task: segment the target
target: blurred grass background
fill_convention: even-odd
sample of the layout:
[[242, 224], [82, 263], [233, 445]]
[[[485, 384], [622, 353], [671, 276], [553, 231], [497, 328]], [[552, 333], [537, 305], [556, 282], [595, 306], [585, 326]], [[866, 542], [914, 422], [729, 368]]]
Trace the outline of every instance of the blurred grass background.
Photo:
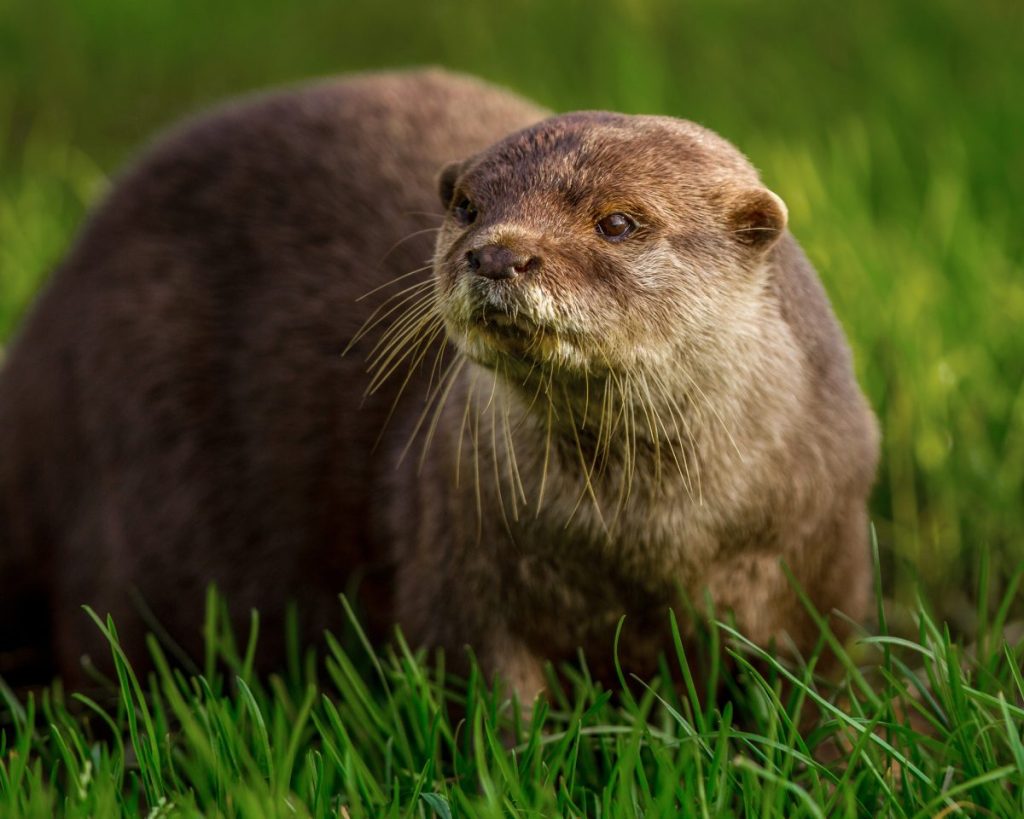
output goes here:
[[599, 108], [671, 114], [699, 121], [732, 139], [761, 168], [766, 181], [789, 205], [791, 226], [823, 278], [854, 347], [859, 375], [881, 420], [885, 449], [873, 507], [887, 585], [896, 601], [909, 601], [919, 578], [937, 612], [970, 634], [977, 590], [988, 583], [992, 600], [1024, 558], [1024, 174], [1024, 2], [984, 0], [870, 0], [856, 4], [646, 0], [472, 3], [443, 0], [363, 3], [175, 0], [0, 0], [0, 344], [6, 339], [116, 169], [160, 128], [196, 108], [240, 91], [342, 71], [431, 63], [464, 70], [519, 90], [554, 109]]

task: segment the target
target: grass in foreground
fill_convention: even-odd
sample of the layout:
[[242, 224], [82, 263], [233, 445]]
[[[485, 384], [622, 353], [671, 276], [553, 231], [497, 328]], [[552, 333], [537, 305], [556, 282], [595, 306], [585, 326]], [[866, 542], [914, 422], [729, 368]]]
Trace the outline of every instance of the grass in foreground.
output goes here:
[[[1002, 637], [1009, 595], [986, 627], [991, 638], [965, 650], [918, 605], [916, 638], [890, 636], [881, 607], [879, 635], [862, 637], [856, 650], [868, 673], [840, 648], [845, 677], [839, 686], [824, 685], [812, 675], [819, 651], [801, 668], [790, 668], [752, 645], [726, 623], [715, 623], [706, 636], [713, 663], [691, 675], [682, 644], [677, 641], [654, 682], [623, 681], [615, 692], [591, 682], [584, 665], [568, 671], [547, 700], [521, 710], [475, 674], [460, 683], [445, 682], [443, 667], [425, 662], [401, 641], [377, 654], [356, 628], [345, 646], [326, 634], [326, 663], [295, 659], [284, 673], [259, 680], [251, 670], [259, 620], [255, 619], [243, 649], [231, 637], [222, 605], [212, 595], [208, 605], [207, 656], [203, 673], [187, 674], [171, 666], [157, 642], [150, 643], [156, 671], [141, 679], [121, 655], [114, 623], [92, 616], [109, 639], [118, 677], [100, 695], [67, 694], [59, 685], [20, 700], [4, 686], [0, 711], [0, 812], [1, 816], [313, 816], [317, 817], [600, 816], [1012, 816], [1024, 814], [1024, 682], [1020, 672], [1024, 639], [1011, 643]], [[725, 695], [702, 700], [696, 691], [705, 687]]]

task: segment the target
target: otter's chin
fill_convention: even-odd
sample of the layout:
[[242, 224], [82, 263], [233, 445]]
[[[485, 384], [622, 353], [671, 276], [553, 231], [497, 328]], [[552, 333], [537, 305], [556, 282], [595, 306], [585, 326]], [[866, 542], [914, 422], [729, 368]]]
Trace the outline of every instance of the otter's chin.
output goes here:
[[478, 320], [453, 326], [452, 322], [448, 323], [449, 335], [463, 354], [480, 365], [511, 374], [525, 373], [549, 366], [583, 371], [590, 369], [589, 357], [570, 337], [549, 326], [536, 324], [520, 315], [515, 317], [502, 313], [489, 313], [481, 316]]

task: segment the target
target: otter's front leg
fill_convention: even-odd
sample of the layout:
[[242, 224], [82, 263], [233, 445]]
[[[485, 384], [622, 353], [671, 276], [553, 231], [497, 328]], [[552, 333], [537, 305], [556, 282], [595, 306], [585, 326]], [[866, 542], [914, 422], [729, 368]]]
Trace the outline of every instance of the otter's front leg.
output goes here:
[[455, 674], [467, 675], [471, 651], [487, 681], [500, 679], [509, 694], [515, 693], [521, 705], [529, 706], [545, 687], [543, 658], [534, 653], [515, 632], [506, 619], [507, 605], [503, 602], [500, 573], [490, 561], [468, 559], [465, 555], [448, 552], [444, 559], [428, 560], [421, 554], [399, 566], [397, 574], [396, 619], [403, 633], [414, 646], [444, 649], [447, 667]]
[[528, 709], [538, 697], [542, 695], [546, 688], [544, 673], [544, 660], [533, 652], [520, 640], [512, 636], [502, 627], [488, 635], [477, 656], [482, 671], [487, 679], [497, 679], [504, 687], [507, 694], [515, 696], [521, 708]]

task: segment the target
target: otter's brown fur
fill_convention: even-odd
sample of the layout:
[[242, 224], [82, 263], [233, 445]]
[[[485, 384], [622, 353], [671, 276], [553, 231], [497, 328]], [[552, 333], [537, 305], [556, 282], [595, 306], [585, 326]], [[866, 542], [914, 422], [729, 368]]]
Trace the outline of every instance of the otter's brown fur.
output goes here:
[[[164, 140], [115, 188], [37, 305], [0, 376], [0, 623], [31, 610], [53, 637], [3, 632], [0, 652], [22, 642], [53, 645], [56, 667], [74, 676], [82, 653], [103, 651], [79, 604], [113, 612], [130, 655], [143, 656], [139, 600], [188, 651], [197, 651], [204, 587], [216, 581], [240, 618], [254, 606], [264, 615], [264, 660], [276, 662], [285, 603], [297, 599], [311, 635], [337, 618], [337, 593], [357, 585], [376, 633], [397, 622], [412, 640], [456, 652], [471, 644], [484, 665], [527, 695], [539, 689], [542, 660], [607, 655], [615, 622], [627, 613], [626, 660], [641, 673], [651, 669], [667, 607], [709, 592], [759, 642], [787, 633], [805, 649], [816, 635], [778, 565], [783, 558], [819, 608], [863, 615], [867, 588], [866, 496], [873, 478], [877, 444], [874, 422], [852, 376], [849, 353], [817, 278], [785, 227], [785, 208], [729, 142], [679, 120], [583, 112], [539, 121], [545, 112], [503, 91], [439, 71], [359, 77], [244, 102], [193, 123]], [[638, 229], [623, 242], [609, 243], [593, 226], [611, 211], [630, 214]], [[480, 266], [506, 256], [517, 263], [482, 276]], [[472, 225], [454, 219], [466, 201], [476, 208]], [[438, 224], [433, 273], [428, 263]]]
[[[732, 145], [704, 128], [675, 119], [588, 112], [554, 116], [443, 172], [440, 195], [451, 211], [439, 237], [430, 311], [468, 363], [454, 371], [444, 405], [436, 411], [446, 438], [426, 459], [434, 466], [454, 452], [463, 486], [447, 495], [448, 511], [442, 527], [403, 548], [418, 566], [397, 596], [401, 622], [424, 624], [420, 639], [454, 646], [464, 641], [480, 647], [485, 658], [528, 691], [540, 687], [540, 658], [570, 656], [583, 645], [594, 663], [606, 657], [617, 620], [628, 614], [622, 653], [631, 668], [649, 673], [665, 637], [665, 609], [680, 606], [679, 591], [700, 607], [706, 591], [720, 610], [731, 610], [745, 634], [764, 644], [785, 634], [804, 651], [820, 636], [780, 565], [784, 561], [819, 610], [863, 617], [869, 592], [866, 499], [874, 476], [877, 448], [876, 424], [852, 376], [849, 352], [816, 276], [787, 230], [785, 207]], [[621, 242], [602, 237], [594, 226], [609, 213], [627, 213], [637, 228]], [[501, 589], [500, 605], [474, 609], [472, 598], [480, 588]], [[398, 337], [430, 332], [430, 320], [394, 332]], [[422, 548], [454, 531], [440, 563], [438, 550]], [[467, 206], [474, 214], [471, 224], [454, 218]], [[481, 268], [502, 253], [504, 269]], [[418, 492], [412, 479], [402, 494]]]

